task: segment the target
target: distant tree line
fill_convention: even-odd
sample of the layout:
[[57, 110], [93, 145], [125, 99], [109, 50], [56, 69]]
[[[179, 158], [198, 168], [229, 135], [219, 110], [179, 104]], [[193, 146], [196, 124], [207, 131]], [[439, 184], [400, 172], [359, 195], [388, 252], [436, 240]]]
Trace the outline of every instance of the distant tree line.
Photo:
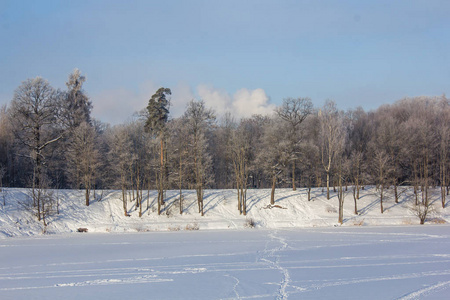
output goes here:
[[440, 187], [443, 208], [449, 191], [450, 103], [446, 96], [405, 98], [391, 105], [384, 105], [373, 111], [366, 112], [360, 107], [346, 111], [340, 110], [333, 101], [328, 101], [321, 107], [314, 107], [310, 98], [288, 98], [269, 116], [255, 115], [250, 118], [239, 119], [229, 114], [219, 117], [200, 100], [190, 100], [182, 117], [170, 118], [170, 89], [163, 87], [150, 96], [148, 104], [127, 123], [113, 126], [91, 118], [92, 103], [83, 88], [85, 78], [77, 68], [68, 77], [66, 90], [56, 90], [45, 80], [39, 77], [26, 80], [16, 89], [12, 101], [0, 109], [0, 181], [3, 187], [31, 187], [37, 216], [45, 222], [47, 189], [85, 189], [85, 204], [96, 198], [100, 189], [122, 189], [124, 213], [127, 214], [127, 203], [135, 200], [142, 216], [143, 194], [148, 190], [158, 190], [158, 214], [164, 205], [166, 189], [179, 190], [180, 213], [184, 212], [182, 189], [196, 189], [198, 210], [203, 216], [203, 193], [205, 188], [237, 189], [237, 210], [246, 215], [246, 195], [249, 188], [271, 188], [271, 204], [275, 203], [277, 187], [306, 188], [309, 200], [311, 187], [324, 187], [330, 199], [330, 190], [337, 193], [339, 201], [339, 221], [342, 222], [342, 206], [348, 186], [352, 189], [356, 214], [360, 189], [367, 185], [375, 185], [379, 194], [382, 214], [386, 189], [392, 188], [395, 201], [399, 201], [399, 186], [414, 186], [415, 203], [429, 207], [429, 188]]

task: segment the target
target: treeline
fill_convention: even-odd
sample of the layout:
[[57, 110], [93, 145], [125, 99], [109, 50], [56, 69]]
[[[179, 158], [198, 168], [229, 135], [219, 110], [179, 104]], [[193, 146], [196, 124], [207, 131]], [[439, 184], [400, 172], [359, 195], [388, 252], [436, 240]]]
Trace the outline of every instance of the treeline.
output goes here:
[[132, 199], [142, 211], [144, 190], [158, 190], [158, 214], [164, 204], [164, 190], [179, 189], [180, 214], [183, 210], [183, 189], [196, 189], [199, 213], [203, 215], [203, 189], [208, 188], [236, 188], [238, 197], [237, 206], [241, 214], [246, 214], [246, 192], [248, 188], [272, 188], [271, 203], [274, 204], [276, 187], [307, 187], [308, 195], [311, 187], [325, 187], [330, 198], [330, 188], [336, 190], [340, 204], [340, 219], [342, 223], [342, 207], [347, 186], [352, 186], [356, 212], [360, 189], [365, 185], [376, 185], [380, 194], [381, 213], [385, 190], [391, 186], [396, 203], [399, 198], [398, 186], [406, 185], [413, 186], [417, 204], [429, 205], [429, 187], [440, 187], [443, 208], [449, 191], [450, 102], [445, 96], [405, 98], [391, 105], [384, 105], [374, 111], [366, 112], [361, 108], [345, 111], [339, 110], [333, 101], [328, 101], [321, 107], [315, 108], [309, 98], [286, 98], [271, 116], [254, 115], [250, 118], [239, 119], [229, 114], [219, 117], [200, 100], [190, 100], [182, 117], [170, 118], [170, 88], [160, 88], [149, 100], [146, 107], [125, 124], [111, 126], [91, 118], [92, 104], [83, 88], [84, 78], [77, 69], [68, 77], [67, 90], [56, 90], [45, 80], [39, 77], [25, 81], [17, 88], [9, 105], [0, 109], [0, 181], [3, 186], [32, 188], [38, 217], [46, 213], [44, 190], [66, 188], [86, 190], [85, 202], [88, 206], [97, 189], [121, 189], [123, 193], [124, 213], [127, 214], [127, 202]]

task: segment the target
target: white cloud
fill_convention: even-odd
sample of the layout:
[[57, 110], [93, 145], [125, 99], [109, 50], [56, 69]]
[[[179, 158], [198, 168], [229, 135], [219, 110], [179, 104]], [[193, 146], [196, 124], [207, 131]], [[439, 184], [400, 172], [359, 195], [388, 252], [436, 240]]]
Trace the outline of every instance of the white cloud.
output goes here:
[[200, 85], [196, 88], [200, 99], [204, 101], [208, 108], [212, 108], [218, 114], [224, 114], [227, 112], [231, 112], [232, 97], [225, 91], [209, 86], [204, 85]]
[[[207, 107], [212, 108], [216, 113], [218, 117], [228, 112], [237, 118], [246, 117], [250, 117], [254, 114], [261, 114], [266, 115], [273, 112], [275, 105], [270, 103], [269, 98], [263, 89], [257, 89], [251, 90], [243, 88], [232, 94], [228, 93], [227, 91], [206, 85], [199, 85], [196, 89], [195, 93], [187, 83], [180, 83], [171, 89], [172, 92], [170, 112], [172, 117], [178, 117], [183, 114], [189, 101], [193, 99], [201, 99], [206, 102]], [[131, 117], [134, 113], [143, 109], [146, 107], [150, 98], [160, 86], [149, 81], [141, 84], [137, 91], [128, 90], [123, 88], [112, 90], [107, 90], [94, 95], [91, 99], [93, 103], [93, 116], [105, 122], [116, 124], [122, 123]]]
[[244, 88], [239, 90], [234, 94], [232, 103], [233, 109], [237, 116], [242, 117], [250, 117], [254, 114], [260, 114], [264, 115], [271, 114], [275, 108], [275, 104], [270, 104], [269, 99], [264, 90], [259, 88], [260, 89], [250, 90]]
[[147, 105], [150, 98], [156, 91], [159, 87], [149, 81], [140, 85], [138, 91], [133, 91], [121, 88], [113, 90], [107, 90], [94, 95], [91, 99], [93, 103], [93, 109], [92, 113], [94, 117], [104, 122], [115, 124], [123, 123], [128, 119], [136, 112], [144, 109]]
[[261, 114], [266, 115], [272, 113], [276, 105], [270, 103], [269, 97], [268, 97], [263, 89], [250, 90], [245, 88], [238, 90], [235, 94], [231, 95], [225, 91], [208, 86], [200, 85], [197, 89], [200, 99], [204, 100], [207, 106], [214, 109], [219, 116], [229, 112], [234, 116], [238, 118], [245, 117], [250, 117], [254, 114]]
[[182, 116], [184, 112], [188, 103], [190, 100], [195, 98], [194, 94], [191, 88], [188, 84], [184, 83], [180, 83], [175, 86], [175, 87], [171, 89], [172, 94], [171, 97], [171, 104], [170, 111], [171, 117], [177, 117]]

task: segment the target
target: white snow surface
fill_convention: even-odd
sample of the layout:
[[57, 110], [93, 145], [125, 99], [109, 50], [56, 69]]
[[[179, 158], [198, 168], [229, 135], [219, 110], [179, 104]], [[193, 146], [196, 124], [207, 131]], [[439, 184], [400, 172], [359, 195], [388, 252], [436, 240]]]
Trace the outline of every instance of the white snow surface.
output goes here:
[[94, 234], [69, 234], [11, 238], [0, 240], [0, 299], [262, 299], [447, 299], [450, 292], [450, 225], [428, 226], [407, 225], [401, 226], [307, 228], [242, 230], [207, 230], [203, 231]]
[[[237, 209], [236, 191], [232, 190], [205, 190], [205, 216], [201, 217], [196, 206], [195, 191], [184, 191], [185, 199], [183, 215], [179, 215], [178, 191], [168, 191], [166, 204], [161, 217], [155, 212], [156, 193], [151, 190], [149, 199], [150, 209], [146, 209], [146, 193], [144, 193], [144, 215], [139, 217], [133, 201], [128, 204], [130, 217], [124, 215], [120, 191], [104, 191], [102, 201], [92, 201], [89, 207], [85, 207], [83, 191], [63, 190], [57, 191], [60, 201], [60, 213], [49, 217], [46, 229], [22, 204], [29, 200], [29, 191], [25, 189], [3, 189], [0, 196], [5, 196], [6, 204], [0, 208], [0, 299], [264, 299], [448, 299], [450, 294], [450, 231], [448, 207], [441, 208], [438, 188], [432, 194], [433, 209], [425, 225], [421, 225], [413, 210], [413, 196], [410, 188], [402, 188], [399, 203], [395, 203], [390, 190], [384, 203], [385, 211], [381, 214], [376, 188], [370, 187], [363, 191], [358, 202], [359, 214], [355, 216], [352, 194], [346, 196], [343, 226], [337, 223], [338, 201], [335, 192], [329, 201], [323, 189], [312, 189], [312, 201], [307, 201], [306, 190], [276, 189], [276, 207], [268, 208], [271, 190], [248, 190], [248, 216], [241, 216]], [[79, 227], [88, 229], [88, 233], [76, 233]], [[250, 219], [255, 227], [249, 227]]]
[[[326, 200], [326, 191], [316, 187], [311, 193], [312, 199], [308, 202], [306, 188], [295, 191], [291, 189], [276, 189], [275, 207], [268, 207], [270, 200], [270, 189], [247, 190], [247, 216], [240, 215], [237, 206], [236, 190], [206, 190], [204, 196], [204, 217], [199, 215], [195, 190], [184, 191], [183, 214], [179, 215], [179, 191], [166, 191], [166, 203], [162, 210], [162, 214], [158, 216], [156, 209], [156, 191], [144, 192], [143, 207], [143, 216], [139, 217], [135, 201], [127, 203], [129, 217], [124, 214], [121, 191], [104, 191], [101, 201], [92, 201], [89, 207], [85, 206], [84, 190], [58, 190], [53, 193], [59, 197], [59, 214], [54, 214], [47, 218], [48, 226], [44, 228], [43, 224], [19, 203], [31, 202], [28, 189], [4, 189], [0, 194], [0, 204], [6, 196], [6, 205], [0, 209], [0, 237], [33, 235], [46, 233], [53, 234], [76, 232], [78, 228], [87, 228], [89, 233], [96, 232], [136, 232], [159, 231], [176, 231], [197, 228], [201, 230], [208, 229], [244, 229], [252, 221], [256, 228], [267, 228], [276, 229], [280, 228], [323, 227], [338, 226], [338, 201], [336, 193], [332, 192], [330, 200]], [[379, 197], [374, 187], [369, 187], [362, 191], [358, 203], [358, 215], [354, 215], [354, 202], [349, 187], [344, 204], [344, 226], [409, 225], [419, 224], [419, 220], [414, 211], [414, 198], [411, 188], [401, 187], [399, 191], [399, 203], [394, 202], [393, 189], [385, 190], [384, 213], [380, 212]], [[441, 208], [440, 197], [440, 190], [436, 189], [430, 193], [433, 208], [427, 219], [427, 223], [448, 223], [450, 219], [450, 208]], [[101, 193], [97, 190], [97, 199]], [[147, 198], [150, 206], [147, 210]]]

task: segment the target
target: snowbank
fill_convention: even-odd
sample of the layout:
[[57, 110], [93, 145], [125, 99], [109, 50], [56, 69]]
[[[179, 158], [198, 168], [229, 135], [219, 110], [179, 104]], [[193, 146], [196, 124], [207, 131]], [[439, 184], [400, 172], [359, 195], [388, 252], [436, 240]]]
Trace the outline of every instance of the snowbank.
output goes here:
[[[29, 190], [25, 189], [8, 188], [0, 192], [0, 203], [5, 199], [6, 205], [2, 205], [0, 211], [0, 237], [37, 235], [45, 233], [50, 234], [77, 232], [78, 228], [87, 228], [89, 232], [126, 232], [171, 231], [216, 229], [272, 228], [330, 227], [338, 225], [338, 201], [336, 193], [332, 193], [330, 201], [326, 199], [326, 191], [319, 188], [311, 190], [312, 199], [308, 202], [306, 188], [295, 191], [288, 189], [276, 189], [276, 206], [270, 206], [270, 189], [248, 190], [247, 197], [248, 216], [240, 215], [237, 209], [237, 198], [235, 190], [206, 190], [204, 198], [204, 217], [198, 213], [195, 191], [184, 191], [183, 214], [179, 214], [179, 204], [178, 191], [167, 191], [166, 202], [161, 215], [156, 214], [156, 191], [144, 192], [143, 209], [143, 216], [139, 218], [139, 212], [134, 201], [128, 203], [128, 217], [124, 214], [120, 191], [104, 191], [101, 201], [92, 201], [89, 207], [84, 206], [84, 191], [74, 190], [60, 190], [53, 192], [59, 198], [59, 214], [55, 213], [47, 219], [48, 226], [44, 227], [31, 212], [25, 209], [24, 204], [30, 201]], [[419, 220], [414, 211], [414, 199], [411, 188], [403, 187], [399, 189], [400, 193], [399, 203], [395, 203], [390, 189], [384, 202], [384, 214], [380, 212], [379, 197], [374, 186], [362, 191], [358, 203], [358, 215], [354, 215], [354, 203], [350, 188], [346, 195], [344, 207], [344, 222], [342, 226], [357, 226], [400, 225], [419, 224]], [[450, 219], [449, 207], [441, 208], [438, 188], [432, 192], [431, 198], [433, 209], [425, 223], [448, 223]]]

